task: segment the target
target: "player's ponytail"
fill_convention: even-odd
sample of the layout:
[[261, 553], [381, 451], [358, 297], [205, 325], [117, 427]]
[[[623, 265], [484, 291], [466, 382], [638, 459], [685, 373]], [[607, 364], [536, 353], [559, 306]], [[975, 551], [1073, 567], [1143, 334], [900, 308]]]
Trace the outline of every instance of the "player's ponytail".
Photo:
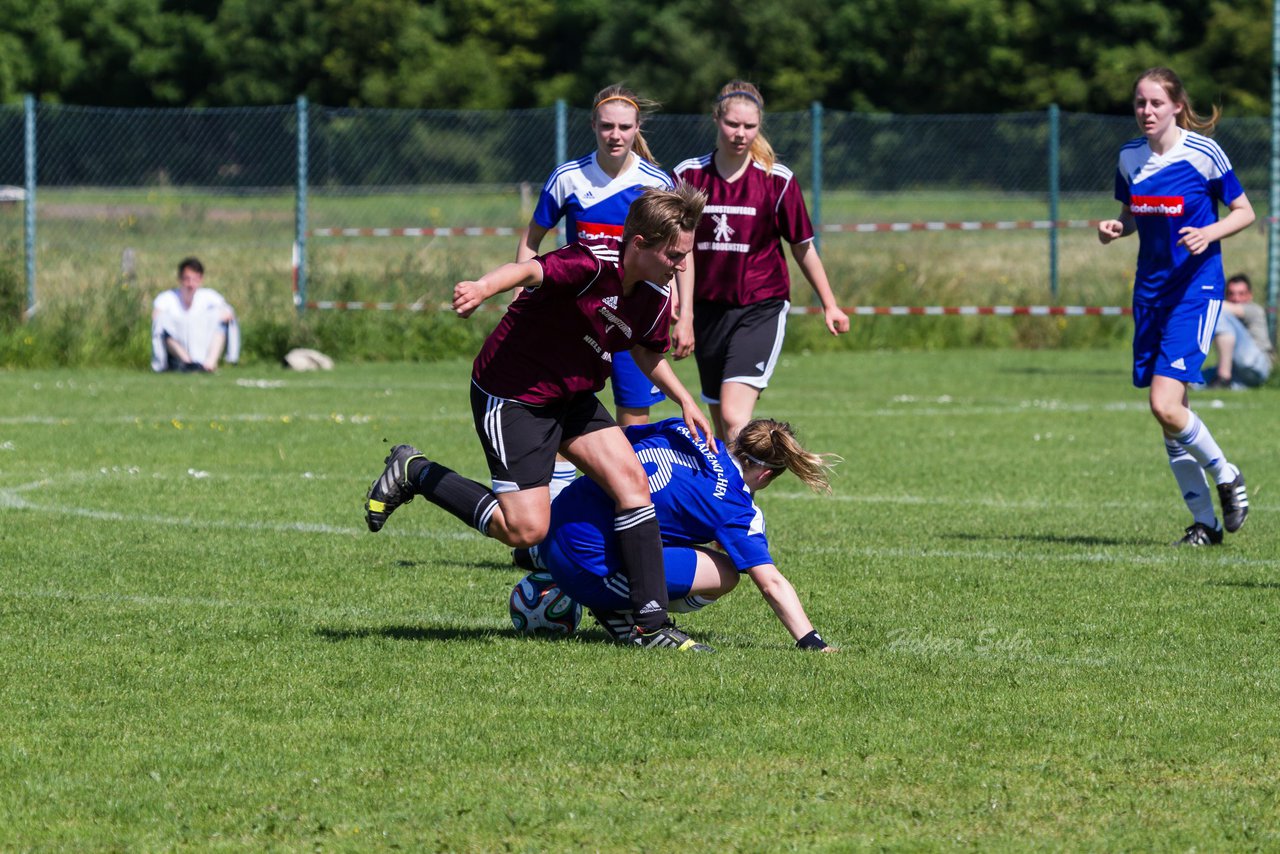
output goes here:
[[778, 471], [788, 470], [815, 492], [831, 492], [829, 476], [833, 466], [842, 461], [838, 455], [811, 453], [801, 445], [789, 423], [766, 419], [756, 419], [744, 426], [730, 444], [730, 451], [742, 462], [747, 462]]
[[755, 85], [747, 81], [733, 80], [723, 86], [717, 96], [712, 110], [713, 118], [718, 121], [725, 114], [730, 104], [739, 103], [752, 105], [758, 110], [760, 123], [759, 131], [751, 146], [749, 154], [753, 161], [762, 166], [766, 172], [770, 172], [777, 160], [776, 154], [763, 132], [764, 110], [763, 96]]
[[661, 165], [653, 155], [642, 133], [643, 124], [648, 115], [658, 110], [661, 105], [657, 102], [643, 98], [620, 83], [608, 86], [598, 92], [593, 100], [592, 113], [593, 126], [598, 118], [598, 109], [604, 102], [618, 102], [632, 106], [636, 111], [637, 131], [632, 148], [640, 157], [656, 166]]
[[1142, 80], [1153, 80], [1162, 86], [1172, 103], [1181, 105], [1182, 109], [1177, 115], [1175, 121], [1180, 128], [1192, 130], [1208, 136], [1212, 134], [1221, 115], [1221, 108], [1215, 104], [1210, 115], [1206, 117], [1196, 113], [1180, 78], [1173, 70], [1165, 67], [1154, 67], [1143, 72], [1134, 83], [1134, 90]]

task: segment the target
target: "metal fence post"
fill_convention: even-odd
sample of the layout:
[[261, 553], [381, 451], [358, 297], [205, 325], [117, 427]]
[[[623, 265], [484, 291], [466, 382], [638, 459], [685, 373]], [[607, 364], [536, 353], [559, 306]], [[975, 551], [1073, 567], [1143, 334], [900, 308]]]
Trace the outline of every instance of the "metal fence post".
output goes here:
[[293, 250], [294, 290], [295, 308], [300, 316], [305, 311], [307, 282], [306, 259], [308, 164], [308, 102], [306, 96], [298, 96], [296, 103], [297, 141], [297, 168], [295, 210], [295, 238]]
[[1280, 301], [1280, 222], [1277, 218], [1280, 214], [1280, 1], [1273, 4], [1273, 54], [1271, 74], [1271, 92], [1270, 179], [1268, 209], [1268, 240], [1267, 263], [1268, 274], [1267, 297], [1269, 330], [1273, 345], [1277, 339], [1277, 306]]
[[[557, 99], [555, 106], [555, 159], [549, 170], [548, 175], [561, 164], [568, 161], [567, 145], [567, 125], [568, 111], [567, 102], [563, 99]], [[567, 242], [566, 222], [562, 221], [556, 230], [556, 238], [558, 247], [563, 245]]]
[[812, 220], [817, 228], [814, 239], [815, 248], [820, 249], [819, 231], [821, 226], [822, 218], [822, 169], [823, 147], [822, 141], [823, 123], [823, 107], [820, 101], [812, 101], [811, 106], [811, 146], [812, 168]]
[[1048, 185], [1050, 226], [1049, 231], [1049, 274], [1051, 297], [1052, 302], [1057, 304], [1059, 295], [1059, 257], [1058, 232], [1060, 189], [1060, 110], [1056, 103], [1048, 107]]
[[36, 121], [36, 99], [32, 94], [25, 94], [24, 99], [25, 195], [24, 202], [24, 244], [27, 292], [27, 318], [31, 317], [35, 312], [36, 304], [36, 219], [37, 152]]

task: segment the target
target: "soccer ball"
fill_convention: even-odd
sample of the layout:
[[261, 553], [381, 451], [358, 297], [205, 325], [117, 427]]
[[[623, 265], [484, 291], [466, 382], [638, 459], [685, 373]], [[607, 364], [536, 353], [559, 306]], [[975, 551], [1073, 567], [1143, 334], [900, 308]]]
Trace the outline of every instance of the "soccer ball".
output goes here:
[[550, 574], [543, 572], [533, 572], [516, 584], [509, 599], [509, 611], [513, 625], [518, 633], [545, 636], [565, 636], [573, 633], [581, 622], [582, 608], [558, 587]]

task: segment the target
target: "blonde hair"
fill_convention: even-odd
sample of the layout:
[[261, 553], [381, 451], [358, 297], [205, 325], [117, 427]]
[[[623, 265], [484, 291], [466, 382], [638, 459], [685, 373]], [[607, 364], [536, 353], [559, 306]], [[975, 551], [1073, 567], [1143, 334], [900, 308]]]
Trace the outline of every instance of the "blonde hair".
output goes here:
[[665, 246], [675, 238], [679, 231], [694, 232], [699, 221], [707, 198], [705, 193], [682, 181], [671, 191], [658, 188], [646, 188], [630, 207], [624, 224], [623, 245], [629, 244], [633, 235], [640, 235], [642, 247], [649, 248], [656, 245]]
[[843, 460], [838, 455], [811, 453], [800, 444], [790, 423], [768, 419], [755, 419], [745, 425], [730, 443], [730, 451], [741, 461], [750, 462], [776, 471], [786, 470], [791, 472], [813, 491], [830, 493], [829, 475], [834, 466]]
[[1206, 117], [1199, 115], [1193, 110], [1191, 101], [1178, 75], [1171, 69], [1164, 67], [1152, 67], [1143, 72], [1134, 82], [1134, 89], [1144, 80], [1152, 80], [1161, 85], [1172, 102], [1183, 107], [1176, 117], [1176, 123], [1180, 128], [1193, 130], [1206, 135], [1212, 134], [1221, 115], [1221, 108], [1215, 104], [1210, 115]]
[[749, 153], [752, 160], [762, 166], [767, 172], [771, 172], [773, 166], [777, 161], [776, 154], [763, 132], [764, 110], [764, 100], [758, 88], [750, 82], [739, 80], [734, 80], [727, 83], [722, 87], [715, 100], [712, 111], [713, 118], [718, 121], [724, 116], [730, 105], [737, 103], [753, 106], [759, 111], [760, 127], [757, 135], [751, 146]]
[[653, 155], [641, 131], [645, 118], [661, 106], [658, 102], [641, 97], [621, 83], [617, 83], [604, 88], [595, 95], [592, 108], [592, 125], [597, 122], [599, 109], [604, 103], [615, 101], [623, 102], [635, 108], [636, 114], [637, 131], [632, 148], [640, 157], [656, 166], [660, 164]]

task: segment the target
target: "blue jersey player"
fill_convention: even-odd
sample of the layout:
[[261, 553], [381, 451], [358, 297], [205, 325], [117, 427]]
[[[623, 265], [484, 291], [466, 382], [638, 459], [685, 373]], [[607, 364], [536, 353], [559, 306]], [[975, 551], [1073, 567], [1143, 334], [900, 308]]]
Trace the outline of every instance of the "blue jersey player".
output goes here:
[[[1248, 227], [1254, 220], [1254, 212], [1224, 152], [1209, 136], [1220, 114], [1216, 107], [1208, 119], [1195, 114], [1179, 77], [1168, 68], [1152, 68], [1142, 74], [1134, 85], [1134, 112], [1143, 136], [1126, 143], [1120, 151], [1115, 194], [1122, 206], [1119, 217], [1099, 223], [1098, 236], [1103, 245], [1137, 231], [1140, 247], [1134, 289], [1133, 384], [1149, 390], [1150, 408], [1161, 428], [1171, 468], [1194, 521], [1176, 545], [1204, 546], [1221, 544], [1224, 530], [1234, 533], [1242, 526], [1249, 510], [1245, 482], [1239, 468], [1231, 464], [1200, 418], [1188, 406], [1187, 384], [1202, 382], [1201, 367], [1209, 350], [1223, 299], [1224, 277], [1219, 241]], [[1217, 520], [1206, 473], [1214, 479], [1222, 511], [1222, 524]], [[1218, 202], [1228, 206], [1227, 216], [1218, 219]]]
[[[787, 423], [761, 419], [747, 423], [728, 448], [712, 436], [709, 443], [693, 436], [681, 419], [670, 419], [650, 425], [631, 426], [626, 432], [647, 475], [662, 534], [667, 587], [672, 610], [687, 612], [701, 609], [733, 589], [743, 573], [751, 578], [800, 648], [833, 651], [814, 630], [794, 588], [777, 568], [769, 549], [763, 517], [752, 496], [772, 483], [781, 472], [792, 471], [814, 490], [827, 490], [828, 458], [804, 450]], [[624, 637], [631, 630], [630, 599], [609, 498], [598, 485], [584, 476], [571, 483], [554, 502], [549, 536], [529, 554], [517, 552], [517, 563], [547, 569], [566, 593], [592, 612], [602, 627], [614, 638]]]
[[[517, 262], [534, 258], [545, 235], [563, 218], [569, 242], [586, 245], [608, 260], [617, 260], [623, 225], [632, 202], [648, 187], [671, 190], [673, 180], [656, 164], [641, 131], [641, 108], [654, 106], [625, 87], [615, 84], [597, 93], [592, 110], [592, 123], [598, 149], [582, 158], [559, 165], [545, 183], [526, 233], [517, 251]], [[619, 423], [623, 426], [647, 422], [649, 407], [665, 398], [625, 352], [614, 357], [612, 382]]]

